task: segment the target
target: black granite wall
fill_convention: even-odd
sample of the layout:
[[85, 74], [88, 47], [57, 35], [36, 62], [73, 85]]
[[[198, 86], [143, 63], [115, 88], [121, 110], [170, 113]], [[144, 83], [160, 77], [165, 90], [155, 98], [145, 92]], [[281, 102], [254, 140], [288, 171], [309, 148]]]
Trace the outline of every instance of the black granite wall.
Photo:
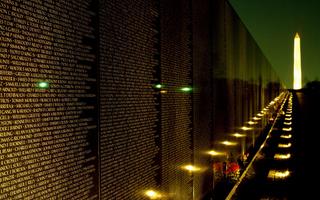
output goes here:
[[[246, 141], [245, 149], [239, 146], [231, 149], [219, 146], [221, 141], [225, 140], [241, 126], [247, 122], [280, 92], [281, 83], [252, 37], [228, 3], [222, 0], [174, 0], [89, 0], [56, 1], [48, 0], [1, 0], [0, 6], [0, 199], [147, 199], [146, 190], [153, 190], [161, 193], [161, 199], [202, 199], [219, 181], [214, 173], [213, 164], [221, 162], [227, 158], [219, 158], [218, 162], [205, 152], [213, 149], [231, 152], [237, 156], [252, 145], [252, 140]], [[198, 170], [193, 173], [185, 169], [186, 164], [195, 166]]]

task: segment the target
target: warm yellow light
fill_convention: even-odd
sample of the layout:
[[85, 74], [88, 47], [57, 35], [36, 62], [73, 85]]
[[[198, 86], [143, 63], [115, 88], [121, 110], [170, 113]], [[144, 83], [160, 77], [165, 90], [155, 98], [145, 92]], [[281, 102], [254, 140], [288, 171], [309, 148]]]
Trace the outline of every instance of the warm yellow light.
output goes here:
[[284, 125], [291, 125], [293, 123], [291, 122], [284, 122]]
[[292, 117], [286, 117], [285, 120], [287, 121], [291, 121], [292, 119]]
[[250, 125], [258, 124], [258, 122], [248, 121], [247, 123]]
[[290, 127], [285, 127], [281, 129], [284, 131], [291, 131], [293, 129]]
[[279, 146], [277, 147], [282, 148], [287, 148], [291, 147], [292, 144], [291, 143], [283, 144], [281, 143], [277, 145]]
[[301, 76], [302, 78], [301, 69], [301, 59], [300, 42], [300, 38], [298, 33], [296, 33], [294, 40], [294, 78], [293, 89], [301, 89], [302, 87], [302, 83]]
[[160, 193], [153, 190], [147, 190], [145, 193], [145, 195], [151, 199], [157, 199], [162, 197], [162, 195]]
[[268, 177], [268, 178], [277, 179], [283, 179], [289, 176], [290, 176], [290, 171], [288, 170], [283, 171], [275, 170], [269, 170]]
[[160, 93], [165, 94], [168, 92], [165, 90], [161, 90]]
[[290, 134], [288, 135], [283, 135], [279, 136], [282, 138], [289, 139], [293, 136]]
[[253, 128], [252, 127], [248, 127], [244, 126], [240, 128], [245, 131], [249, 130], [253, 130]]
[[242, 137], [245, 137], [246, 135], [245, 134], [235, 133], [231, 135], [238, 138]]
[[262, 117], [263, 115], [264, 114], [258, 113], [257, 116]]
[[188, 170], [190, 172], [198, 171], [201, 169], [192, 165], [187, 165], [182, 167], [184, 168], [182, 169]]
[[285, 114], [286, 117], [291, 117], [293, 115], [289, 114]]
[[253, 117], [252, 119], [257, 121], [262, 119], [259, 117]]
[[276, 154], [274, 155], [274, 159], [279, 160], [283, 160], [288, 159], [292, 156], [291, 155], [290, 153], [286, 154]]
[[226, 153], [224, 152], [220, 152], [213, 150], [209, 151], [207, 153], [212, 156], [219, 156], [226, 155]]
[[223, 144], [227, 146], [234, 146], [238, 144], [236, 142], [224, 141], [220, 143]]

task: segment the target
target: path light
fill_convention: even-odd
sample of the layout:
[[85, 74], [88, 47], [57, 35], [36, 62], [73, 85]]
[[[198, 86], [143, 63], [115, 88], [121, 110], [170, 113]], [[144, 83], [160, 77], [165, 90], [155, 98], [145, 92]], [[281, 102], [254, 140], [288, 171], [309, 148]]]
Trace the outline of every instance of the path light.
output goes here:
[[274, 159], [279, 160], [283, 160], [288, 159], [292, 156], [291, 155], [290, 153], [286, 154], [276, 154], [274, 155]]
[[291, 143], [283, 144], [281, 143], [277, 145], [279, 146], [277, 147], [282, 148], [287, 148], [291, 147], [292, 144]]
[[293, 129], [290, 127], [285, 127], [281, 129], [284, 131], [291, 131]]
[[291, 122], [284, 122], [284, 125], [291, 125], [293, 123]]
[[268, 178], [277, 179], [283, 179], [289, 176], [290, 176], [290, 171], [288, 170], [283, 171], [275, 170], [270, 170], [268, 174]]
[[290, 134], [286, 135], [281, 135], [280, 137], [282, 138], [289, 139], [293, 136]]

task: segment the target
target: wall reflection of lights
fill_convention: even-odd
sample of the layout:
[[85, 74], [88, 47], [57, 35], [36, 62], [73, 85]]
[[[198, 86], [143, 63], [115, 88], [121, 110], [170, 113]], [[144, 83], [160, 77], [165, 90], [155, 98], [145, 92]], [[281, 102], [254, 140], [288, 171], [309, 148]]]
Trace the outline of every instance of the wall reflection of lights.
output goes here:
[[239, 129], [246, 131], [249, 130], [253, 130], [253, 128], [252, 127], [248, 127], [244, 126]]
[[181, 168], [190, 172], [190, 173], [193, 172], [200, 171], [200, 168], [192, 165], [186, 165]]
[[261, 118], [259, 117], [253, 117], [252, 119], [256, 121], [261, 120]]
[[187, 93], [192, 92], [192, 87], [183, 87], [179, 89], [181, 90], [180, 91]]
[[282, 135], [279, 137], [283, 138], [288, 139], [292, 138], [292, 135], [290, 134], [286, 135]]
[[161, 90], [160, 93], [165, 94], [168, 92], [165, 90]]
[[212, 156], [223, 156], [227, 154], [225, 152], [221, 152], [213, 150], [211, 150], [206, 153]]
[[276, 154], [274, 155], [274, 159], [279, 160], [285, 160], [290, 158], [291, 156], [291, 154], [289, 153], [287, 154]]
[[275, 179], [283, 179], [288, 177], [289, 175], [290, 177], [290, 171], [288, 170], [281, 171], [279, 170], [269, 170], [268, 174], [268, 178]]
[[262, 113], [258, 113], [257, 116], [261, 117], [264, 116]]
[[234, 146], [238, 144], [236, 142], [226, 141], [222, 141], [221, 144], [228, 146]]
[[258, 122], [250, 121], [246, 122], [250, 125], [258, 124]]
[[285, 131], [291, 131], [293, 129], [290, 127], [283, 127], [282, 130]]
[[245, 134], [235, 133], [234, 134], [230, 134], [233, 136], [238, 138], [245, 137], [247, 136]]
[[281, 143], [277, 145], [279, 146], [277, 147], [282, 148], [287, 148], [291, 147], [292, 144], [290, 143], [285, 144]]
[[158, 89], [164, 88], [163, 87], [163, 85], [161, 84], [155, 84], [154, 87]]
[[162, 197], [162, 196], [159, 192], [152, 190], [149, 190], [145, 191], [145, 194], [148, 198], [153, 199], [158, 199]]

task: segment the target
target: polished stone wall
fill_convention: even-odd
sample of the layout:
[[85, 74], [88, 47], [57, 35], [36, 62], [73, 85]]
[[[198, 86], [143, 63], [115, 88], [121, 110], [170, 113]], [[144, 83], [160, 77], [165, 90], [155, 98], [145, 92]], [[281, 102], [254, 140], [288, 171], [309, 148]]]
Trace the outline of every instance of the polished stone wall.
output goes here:
[[[145, 192], [152, 190], [161, 194], [163, 199], [201, 199], [221, 182], [220, 171], [215, 168], [250, 151], [268, 119], [261, 119], [255, 129], [247, 133], [239, 129], [279, 94], [282, 87], [278, 78], [254, 40], [230, 5], [225, 0], [139, 0], [135, 1], [125, 0], [60, 1], [38, 0], [23, 1], [13, 0], [3, 0], [0, 4], [0, 113], [0, 153], [0, 199], [149, 199]], [[229, 135], [236, 132], [251, 134], [231, 147], [222, 146], [221, 141], [236, 139]], [[214, 150], [227, 153], [219, 157], [213, 157], [206, 152]], [[189, 170], [192, 165], [197, 171]]]

